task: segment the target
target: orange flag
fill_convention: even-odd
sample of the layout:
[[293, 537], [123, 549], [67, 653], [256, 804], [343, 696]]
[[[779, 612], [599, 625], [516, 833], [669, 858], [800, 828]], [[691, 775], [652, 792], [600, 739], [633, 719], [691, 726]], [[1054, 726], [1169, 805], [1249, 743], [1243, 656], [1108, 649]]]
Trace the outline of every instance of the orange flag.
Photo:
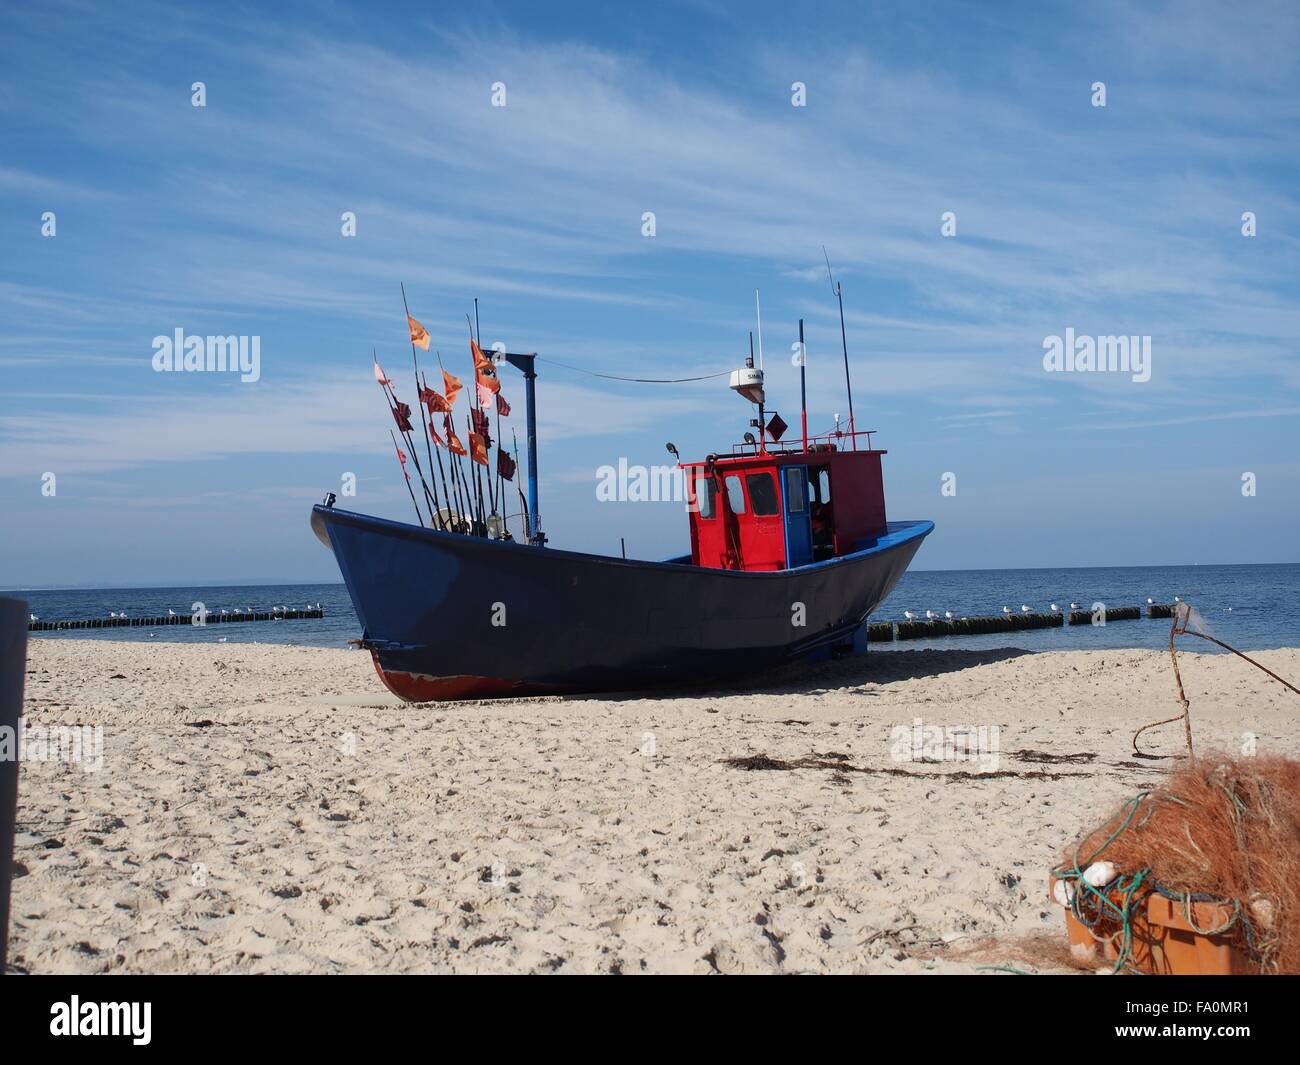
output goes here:
[[[491, 359], [486, 356], [471, 334], [470, 341], [481, 405], [491, 405], [492, 401], [490, 397], [499, 391], [500, 383]], [[482, 398], [485, 393], [490, 394], [485, 403]]]
[[388, 386], [393, 383], [388, 379], [387, 379], [376, 359], [374, 363], [374, 372], [377, 382], [384, 386]]
[[445, 446], [453, 453], [460, 456], [465, 456], [467, 452], [464, 446], [455, 433], [453, 423], [450, 415], [446, 415], [444, 419], [444, 427], [446, 432], [447, 440]]
[[423, 350], [428, 351], [430, 344], [430, 338], [429, 334], [423, 325], [408, 314], [408, 325], [410, 333], [410, 339], [412, 344], [419, 347]]
[[445, 448], [449, 446], [439, 435], [431, 417], [428, 425], [428, 429], [433, 442], [437, 445]]
[[472, 460], [486, 466], [488, 465], [488, 460], [487, 445], [485, 439], [479, 434], [475, 432], [469, 433], [470, 449], [470, 456]]
[[430, 415], [440, 412], [448, 412], [451, 408], [445, 398], [425, 385], [421, 385], [419, 389], [419, 399], [428, 409]]
[[442, 373], [444, 381], [445, 399], [449, 407], [454, 405], [456, 399], [459, 393], [463, 390], [463, 386], [460, 380], [443, 369]]

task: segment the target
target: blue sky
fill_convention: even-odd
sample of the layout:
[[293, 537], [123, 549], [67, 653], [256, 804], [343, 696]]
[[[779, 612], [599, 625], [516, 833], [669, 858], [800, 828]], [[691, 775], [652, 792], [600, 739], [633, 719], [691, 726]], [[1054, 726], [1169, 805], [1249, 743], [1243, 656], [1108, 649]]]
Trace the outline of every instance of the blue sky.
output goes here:
[[[332, 560], [308, 532], [308, 506], [356, 473], [355, 509], [404, 519], [410, 514], [369, 363], [372, 346], [410, 399], [399, 281], [451, 367], [468, 374], [464, 316], [480, 297], [484, 340], [612, 374], [677, 378], [740, 366], [761, 288], [770, 396], [788, 422], [798, 423], [798, 376], [788, 357], [799, 317], [807, 319], [810, 424], [824, 430], [844, 407], [837, 315], [820, 254], [824, 242], [844, 287], [858, 424], [880, 431], [890, 516], [936, 521], [919, 568], [1297, 561], [1300, 523], [1300, 11], [1292, 4], [783, 4], [222, 6], [54, 3], [0, 13], [0, 586], [338, 579]], [[668, 439], [688, 458], [727, 448], [742, 435], [751, 411], [719, 381], [664, 387], [618, 385], [543, 363], [539, 385], [543, 519], [555, 545], [657, 558], [686, 549], [686, 517], [675, 503], [597, 503], [597, 465], [663, 462]], [[261, 380], [152, 371], [152, 337], [186, 333], [261, 336]], [[1153, 378], [1044, 372], [1043, 340], [1065, 332], [1151, 336]], [[522, 380], [508, 368], [501, 375], [522, 433]], [[357, 213], [357, 237], [340, 235], [342, 212]], [[206, 83], [207, 107], [191, 107], [192, 82]], [[807, 107], [790, 106], [794, 81], [807, 84]], [[490, 106], [495, 81], [506, 83], [507, 107]], [[1258, 235], [1242, 236], [1242, 212], [1256, 213]], [[40, 235], [45, 211], [56, 212], [57, 236]], [[644, 211], [656, 213], [656, 236], [641, 235]], [[956, 214], [956, 236], [940, 235], [946, 211]], [[41, 494], [45, 472], [57, 474], [57, 495]], [[1106, 107], [1091, 105], [1096, 81], [1106, 84]]]

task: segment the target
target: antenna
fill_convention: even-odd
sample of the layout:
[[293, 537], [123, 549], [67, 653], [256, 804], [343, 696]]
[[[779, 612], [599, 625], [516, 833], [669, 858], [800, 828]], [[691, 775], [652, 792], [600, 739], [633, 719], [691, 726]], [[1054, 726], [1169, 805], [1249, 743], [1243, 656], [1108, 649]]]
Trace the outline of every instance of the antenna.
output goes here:
[[853, 450], [856, 450], [856, 439], [850, 373], [848, 356], [842, 295], [842, 286], [834, 280], [828, 256], [825, 245], [822, 246], [833, 293], [838, 300], [845, 371], [849, 413], [849, 431], [852, 442]]
[[759, 296], [759, 291], [756, 287], [755, 293], [758, 340], [759, 356], [759, 368], [764, 369], [763, 358], [762, 334], [761, 321], [761, 308]]

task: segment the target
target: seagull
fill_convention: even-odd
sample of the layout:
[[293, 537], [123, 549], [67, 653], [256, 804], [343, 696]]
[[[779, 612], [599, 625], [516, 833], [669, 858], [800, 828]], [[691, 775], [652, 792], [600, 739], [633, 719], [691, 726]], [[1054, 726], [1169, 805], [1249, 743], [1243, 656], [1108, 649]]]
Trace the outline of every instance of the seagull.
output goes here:
[[29, 619], [34, 622], [40, 620], [38, 616], [29, 613]]
[[1179, 596], [1175, 596], [1174, 598], [1174, 602], [1177, 603], [1181, 602], [1181, 598]]
[[1051, 603], [1049, 608], [1051, 613], [1059, 613], [1060, 609], [1058, 605], [1054, 603]]
[[945, 611], [945, 615], [944, 615], [946, 619], [951, 620], [954, 616], [951, 611]]
[[114, 611], [110, 611], [110, 616], [111, 618], [115, 618], [119, 615]]
[[916, 615], [909, 610], [904, 610], [904, 617], [909, 620], [915, 619]]
[[1005, 605], [1002, 609], [1003, 614], [1008, 616], [1012, 614], [1012, 609]]
[[927, 620], [933, 620], [939, 616], [927, 608], [926, 615]]
[[169, 608], [168, 611], [168, 616], [177, 616], [173, 610]]
[[1076, 602], [1071, 602], [1069, 607], [1073, 610], [1078, 610], [1080, 605]]
[[223, 607], [220, 611], [221, 616], [222, 615], [226, 615], [227, 614], [227, 610]]
[[1031, 608], [1027, 605], [1022, 604], [1021, 609], [1022, 613], [1028, 613], [1032, 612]]
[[1154, 602], [1153, 598], [1149, 597], [1148, 597], [1146, 601], [1148, 605], [1152, 605]]

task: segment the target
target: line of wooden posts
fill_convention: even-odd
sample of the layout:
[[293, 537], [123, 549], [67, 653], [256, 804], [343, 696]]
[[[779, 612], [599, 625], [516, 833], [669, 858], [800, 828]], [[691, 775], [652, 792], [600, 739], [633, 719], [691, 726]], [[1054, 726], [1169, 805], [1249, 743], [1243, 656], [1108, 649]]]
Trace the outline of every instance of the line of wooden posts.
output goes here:
[[314, 607], [307, 609], [295, 609], [225, 613], [205, 612], [202, 621], [197, 620], [198, 615], [179, 615], [128, 617], [116, 617], [69, 620], [37, 620], [28, 622], [28, 631], [54, 631], [127, 627], [155, 627], [171, 625], [192, 625], [303, 619], [318, 619], [324, 617], [324, 609]]
[[[1034, 612], [1006, 614], [983, 617], [916, 619], [897, 622], [875, 622], [868, 625], [868, 640], [872, 642], [913, 640], [945, 636], [973, 635], [1056, 627], [1091, 624], [1104, 613], [1099, 609], [1095, 616], [1093, 611], [1075, 610], [1067, 612], [1047, 613]], [[1137, 606], [1104, 608], [1105, 622], [1140, 619], [1144, 611]], [[1168, 618], [1172, 616], [1173, 604], [1147, 604], [1146, 616], [1150, 618]]]

